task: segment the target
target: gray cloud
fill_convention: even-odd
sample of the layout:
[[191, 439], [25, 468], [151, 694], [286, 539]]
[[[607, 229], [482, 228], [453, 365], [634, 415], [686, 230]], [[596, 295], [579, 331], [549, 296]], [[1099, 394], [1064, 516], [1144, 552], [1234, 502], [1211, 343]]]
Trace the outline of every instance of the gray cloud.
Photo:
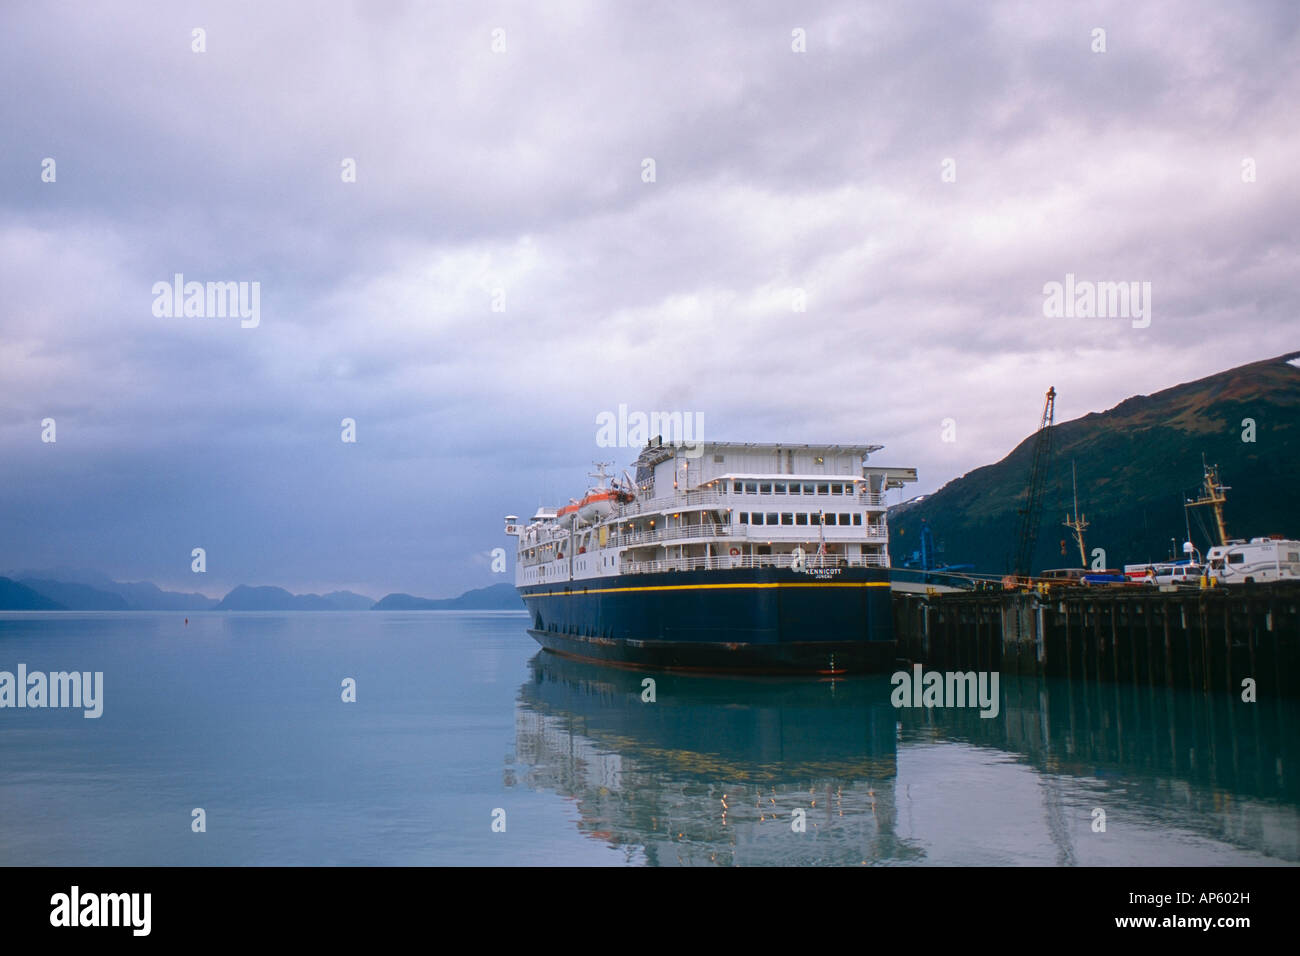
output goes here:
[[[547, 5], [507, 4], [488, 11], [397, 2], [357, 4], [9, 8], [1, 13], [4, 151], [0, 156], [0, 479], [0, 567], [73, 562], [193, 589], [188, 549], [208, 546], [210, 592], [243, 582], [448, 594], [490, 581], [482, 555], [500, 544], [499, 516], [580, 494], [595, 447], [595, 414], [619, 406], [701, 411], [712, 439], [880, 441], [883, 460], [920, 467], [919, 493], [1003, 454], [1035, 426], [1043, 391], [1055, 384], [1065, 419], [1243, 362], [1295, 349], [1297, 18], [1294, 4], [1258, 3], [1241, 12], [1213, 4], [924, 4]], [[1118, 319], [1044, 319], [1042, 286], [1070, 272], [1087, 279], [1151, 281], [1155, 314], [1147, 330]], [[241, 330], [237, 320], [153, 317], [151, 286], [180, 272], [190, 279], [260, 281], [262, 326]], [[39, 443], [40, 419], [58, 419], [58, 445]], [[358, 419], [359, 443], [339, 442], [341, 418]], [[958, 443], [939, 441], [945, 417], [958, 420]], [[207, 29], [207, 53], [190, 52], [194, 26]], [[1090, 51], [1092, 28], [1107, 29], [1107, 53]], [[45, 156], [57, 159], [57, 183], [39, 181]], [[790, 52], [793, 28], [806, 29], [808, 53]], [[341, 182], [343, 158], [357, 159], [358, 182]], [[1242, 158], [1256, 160], [1258, 181], [1242, 183]], [[641, 182], [643, 158], [656, 159], [657, 182]], [[940, 162], [955, 159], [957, 182], [941, 182]], [[791, 310], [792, 290], [806, 290], [807, 312]], [[506, 53], [490, 52], [496, 27], [505, 29]], [[504, 289], [506, 312], [491, 311], [493, 290]]]

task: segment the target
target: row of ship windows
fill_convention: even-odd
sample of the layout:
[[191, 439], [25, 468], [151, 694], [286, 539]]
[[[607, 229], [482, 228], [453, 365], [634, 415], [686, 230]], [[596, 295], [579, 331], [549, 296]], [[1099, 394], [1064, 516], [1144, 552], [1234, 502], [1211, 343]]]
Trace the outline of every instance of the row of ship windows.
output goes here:
[[739, 494], [818, 495], [854, 495], [854, 482], [844, 483], [839, 482], [823, 483], [775, 482], [742, 481], [732, 480], [732, 493]]
[[739, 512], [739, 525], [817, 525], [836, 526], [862, 525], [862, 513], [832, 513], [820, 514], [798, 513], [756, 513]]

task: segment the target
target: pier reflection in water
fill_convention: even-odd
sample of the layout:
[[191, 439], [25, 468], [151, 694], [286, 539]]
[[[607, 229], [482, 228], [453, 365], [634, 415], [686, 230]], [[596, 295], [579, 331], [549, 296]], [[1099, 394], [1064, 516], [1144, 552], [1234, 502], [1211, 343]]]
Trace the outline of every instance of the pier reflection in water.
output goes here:
[[[888, 676], [832, 680], [722, 678], [617, 670], [540, 652], [529, 663], [531, 678], [520, 689], [516, 714], [516, 773], [534, 790], [557, 793], [575, 801], [582, 835], [622, 849], [630, 861], [658, 865], [803, 864], [903, 864], [1190, 865], [1300, 862], [1300, 782], [1297, 778], [1297, 702], [1247, 704], [1221, 695], [1005, 677], [998, 716], [982, 719], [976, 709], [894, 709]], [[644, 701], [642, 680], [655, 679], [655, 701]], [[806, 832], [793, 830], [795, 810], [805, 811]], [[1106, 811], [1106, 831], [1094, 830], [1097, 808]]]

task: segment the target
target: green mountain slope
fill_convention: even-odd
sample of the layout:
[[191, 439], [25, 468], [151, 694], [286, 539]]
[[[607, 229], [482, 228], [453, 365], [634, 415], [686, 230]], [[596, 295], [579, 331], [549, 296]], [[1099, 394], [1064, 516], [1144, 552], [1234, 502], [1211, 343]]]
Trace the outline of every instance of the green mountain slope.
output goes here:
[[[1225, 512], [1229, 535], [1244, 538], [1275, 533], [1300, 537], [1300, 500], [1293, 487], [1300, 459], [1300, 352], [1239, 367], [1153, 394], [1130, 398], [1113, 408], [1054, 426], [1052, 457], [1042, 520], [1033, 562], [1033, 569], [1079, 565], [1078, 550], [1062, 522], [1071, 507], [1071, 461], [1077, 467], [1080, 509], [1088, 518], [1087, 549], [1103, 548], [1110, 567], [1167, 557], [1172, 537], [1180, 544], [1185, 536], [1182, 500], [1195, 496], [1202, 476], [1201, 459], [1220, 466], [1220, 477], [1230, 488]], [[1000, 462], [971, 471], [921, 500], [891, 509], [891, 558], [899, 565], [917, 549], [922, 521], [928, 521], [946, 563], [974, 563], [978, 571], [1003, 572], [1014, 550], [1018, 508], [1023, 507], [1033, 445], [1032, 434]], [[1204, 528], [1192, 517], [1193, 541], [1204, 550], [1213, 521], [1207, 510], [1199, 509]], [[1244, 419], [1254, 420], [1254, 442], [1243, 441]]]

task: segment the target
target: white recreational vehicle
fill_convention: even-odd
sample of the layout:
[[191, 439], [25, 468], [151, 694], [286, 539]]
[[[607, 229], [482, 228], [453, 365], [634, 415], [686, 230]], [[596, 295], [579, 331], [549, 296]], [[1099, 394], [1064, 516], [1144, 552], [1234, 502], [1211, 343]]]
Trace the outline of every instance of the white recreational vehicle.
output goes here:
[[1224, 585], [1285, 580], [1300, 580], [1300, 541], [1274, 536], [1253, 538], [1249, 541], [1231, 540], [1223, 545], [1211, 547], [1207, 553], [1205, 572], [1215, 583]]

